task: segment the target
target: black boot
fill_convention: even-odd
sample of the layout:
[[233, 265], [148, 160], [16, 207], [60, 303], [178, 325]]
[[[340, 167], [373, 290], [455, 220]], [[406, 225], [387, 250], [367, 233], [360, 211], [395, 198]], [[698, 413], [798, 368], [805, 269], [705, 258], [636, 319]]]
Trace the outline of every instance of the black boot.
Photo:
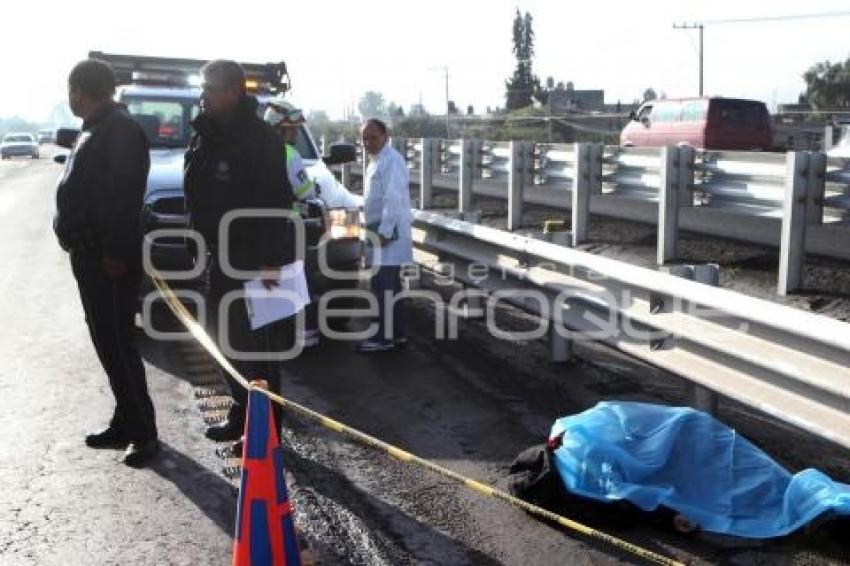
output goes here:
[[124, 464], [130, 467], [139, 468], [146, 466], [160, 451], [161, 447], [156, 437], [145, 441], [135, 441], [130, 443], [125, 453], [123, 460]]
[[85, 439], [86, 445], [91, 448], [102, 449], [123, 449], [127, 447], [130, 441], [125, 433], [117, 427], [110, 425], [110, 427], [98, 432], [87, 435]]
[[229, 408], [227, 419], [220, 423], [208, 427], [205, 434], [207, 438], [217, 442], [233, 441], [239, 439], [244, 432], [244, 419], [245, 421], [244, 407], [234, 404]]

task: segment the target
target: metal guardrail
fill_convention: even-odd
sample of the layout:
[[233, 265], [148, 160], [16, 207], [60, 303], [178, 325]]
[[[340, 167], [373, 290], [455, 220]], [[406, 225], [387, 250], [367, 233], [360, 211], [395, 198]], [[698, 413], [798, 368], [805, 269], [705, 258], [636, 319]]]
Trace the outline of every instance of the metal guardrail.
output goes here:
[[[586, 239], [590, 213], [658, 225], [658, 259], [659, 265], [677, 258], [679, 230], [685, 230], [779, 247], [781, 260], [777, 289], [780, 295], [801, 288], [806, 252], [850, 260], [850, 169], [850, 160], [827, 160], [824, 154], [815, 152], [761, 153], [752, 152], [696, 151], [684, 147], [640, 148], [578, 144], [532, 144], [528, 142], [495, 142], [472, 140], [437, 140], [420, 138], [414, 141], [398, 139], [392, 141], [408, 159], [412, 182], [419, 185], [418, 207], [431, 208], [435, 191], [457, 192], [458, 211], [466, 213], [473, 211], [473, 196], [506, 200], [509, 230], [522, 227], [523, 206], [531, 205], [571, 211], [571, 241], [574, 246]], [[357, 174], [361, 161], [346, 172]]]
[[585, 339], [606, 343], [632, 356], [676, 374], [693, 384], [703, 396], [708, 391], [728, 397], [846, 448], [850, 448], [850, 331], [845, 323], [748, 296], [516, 234], [417, 210], [414, 214], [414, 241], [419, 262], [433, 267], [432, 260], [443, 267], [450, 266], [454, 279], [487, 292], [489, 306], [495, 299], [510, 302], [551, 322], [548, 329], [553, 351], [569, 350], [569, 341]]
[[[418, 261], [450, 266], [456, 280], [548, 319], [553, 357], [562, 358], [573, 340], [590, 339], [603, 343], [680, 376], [695, 386], [695, 398], [704, 401], [720, 394], [850, 449], [850, 328], [846, 323], [536, 239], [451, 218], [423, 210], [414, 210], [414, 240]], [[850, 236], [847, 226], [825, 222], [830, 210], [847, 212], [845, 197], [850, 193], [850, 161], [827, 160], [817, 153], [764, 154], [739, 152], [695, 152], [686, 148], [648, 149], [549, 144], [530, 147], [522, 142], [438, 142], [424, 139], [406, 147], [410, 170], [418, 173], [421, 202], [429, 205], [433, 189], [457, 191], [460, 212], [471, 212], [471, 194], [507, 199], [509, 219], [525, 202], [572, 210], [573, 242], [584, 236], [590, 211], [659, 223], [659, 264], [675, 256], [676, 230], [695, 226], [707, 233], [723, 233], [724, 222], [741, 226], [738, 238], [780, 244], [779, 292], [784, 294], [798, 285], [808, 238], [830, 251], [818, 238], [825, 238], [845, 249]], [[451, 168], [442, 175], [441, 148], [449, 148]], [[753, 236], [757, 231], [768, 231], [768, 239]]]

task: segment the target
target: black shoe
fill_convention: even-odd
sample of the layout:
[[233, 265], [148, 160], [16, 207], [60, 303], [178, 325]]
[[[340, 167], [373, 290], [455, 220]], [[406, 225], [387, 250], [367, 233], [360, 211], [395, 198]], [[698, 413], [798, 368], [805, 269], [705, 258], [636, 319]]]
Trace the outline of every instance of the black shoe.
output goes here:
[[123, 432], [111, 426], [99, 432], [88, 434], [85, 438], [85, 442], [88, 447], [98, 449], [123, 449], [127, 447], [130, 441]]
[[136, 442], [131, 442], [127, 448], [122, 462], [129, 467], [138, 468], [144, 467], [148, 463], [160, 452], [161, 448], [157, 438], [151, 440]]
[[233, 405], [229, 408], [227, 419], [220, 423], [208, 427], [205, 433], [206, 437], [217, 442], [222, 442], [238, 440], [244, 434], [244, 409], [238, 405]]

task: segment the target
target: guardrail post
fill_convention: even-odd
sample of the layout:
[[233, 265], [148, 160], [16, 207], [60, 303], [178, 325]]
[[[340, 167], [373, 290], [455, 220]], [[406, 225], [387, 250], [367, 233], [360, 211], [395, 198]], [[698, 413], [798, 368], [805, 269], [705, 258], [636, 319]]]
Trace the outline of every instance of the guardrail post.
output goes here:
[[[679, 277], [715, 287], [719, 285], [719, 264], [678, 264], [662, 266], [660, 271]], [[691, 406], [709, 414], [716, 415], [718, 408], [718, 397], [717, 393], [698, 384], [692, 383], [689, 387], [691, 398]], [[653, 314], [671, 313], [682, 309], [683, 305], [681, 301], [665, 296], [661, 296], [650, 293], [650, 309]], [[676, 336], [664, 333], [650, 339], [650, 347], [657, 348], [664, 348], [675, 347]]]
[[523, 187], [525, 180], [527, 164], [528, 143], [519, 141], [510, 141], [510, 156], [508, 164], [509, 171], [508, 184], [508, 211], [507, 228], [510, 232], [521, 227], [522, 223], [523, 197]]
[[657, 264], [662, 265], [676, 258], [678, 254], [678, 246], [679, 210], [681, 193], [679, 176], [682, 148], [674, 146], [661, 147], [660, 164], [660, 175], [658, 211]]
[[783, 205], [783, 214], [781, 227], [780, 256], [777, 293], [783, 296], [802, 288], [805, 257], [806, 211], [806, 188], [808, 176], [809, 154], [805, 152], [788, 152], [786, 163], [785, 194]]
[[478, 289], [473, 287], [473, 292], [467, 294], [466, 298], [463, 305], [463, 318], [467, 320], [481, 320], [486, 318], [486, 303], [485, 298]]
[[461, 140], [461, 153], [459, 177], [458, 210], [462, 213], [471, 212], [472, 208], [473, 188], [473, 183], [476, 169], [478, 164], [480, 151], [480, 145], [478, 140], [465, 138]]
[[552, 320], [550, 323], [548, 333], [549, 333], [551, 362], [556, 363], [563, 363], [571, 361], [574, 357], [572, 340], [557, 330], [556, 321]]
[[[718, 397], [717, 393], [710, 389], [701, 386], [697, 384], [693, 384], [692, 389], [692, 403], [693, 407], [711, 415], [717, 415], [718, 411]], [[713, 286], [719, 286], [719, 264], [709, 264], [693, 265], [693, 279], [697, 282]]]
[[808, 172], [806, 182], [806, 221], [807, 225], [821, 225], [823, 222], [823, 209], [825, 193], [827, 166], [827, 159], [825, 153], [815, 152], [809, 153]]
[[599, 192], [601, 188], [601, 174], [602, 146], [598, 144], [574, 143], [575, 160], [573, 171], [573, 176], [571, 220], [571, 239], [573, 247], [587, 240], [587, 234], [589, 226], [590, 204], [591, 195]]
[[831, 149], [834, 145], [835, 137], [835, 129], [833, 125], [826, 125], [824, 131], [822, 150], [825, 153]]
[[435, 157], [434, 146], [436, 141], [429, 138], [421, 138], [422, 150], [420, 176], [420, 208], [425, 209], [430, 208], [433, 204], [433, 176]]
[[679, 196], [679, 207], [693, 207], [694, 203], [694, 198], [693, 189], [695, 177], [695, 163], [696, 153], [693, 147], [687, 146], [679, 146], [678, 171], [678, 175], [677, 179]]

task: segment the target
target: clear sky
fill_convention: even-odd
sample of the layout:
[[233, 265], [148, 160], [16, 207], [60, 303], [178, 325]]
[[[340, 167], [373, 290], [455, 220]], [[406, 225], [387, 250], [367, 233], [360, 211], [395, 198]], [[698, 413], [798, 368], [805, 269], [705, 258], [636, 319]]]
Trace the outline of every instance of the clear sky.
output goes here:
[[[139, 2], [47, 1], [5, 2], [0, 19], [0, 77], [0, 116], [19, 115], [36, 120], [45, 118], [51, 107], [63, 98], [68, 69], [91, 50], [136, 54], [198, 58], [229, 58], [252, 62], [286, 60], [293, 80], [292, 100], [306, 109], [323, 109], [340, 118], [346, 107], [354, 107], [362, 92], [373, 88], [406, 108], [421, 99], [430, 111], [439, 112], [445, 107], [442, 65], [450, 67], [450, 97], [462, 108], [471, 103], [478, 109], [504, 105], [504, 79], [512, 72], [511, 26], [515, 8], [532, 13], [537, 41], [534, 69], [539, 76], [574, 82], [577, 88], [604, 88], [607, 102], [634, 100], [649, 86], [670, 96], [696, 95], [698, 84], [697, 32], [671, 29], [674, 22], [769, 16], [850, 10], [849, 0], [767, 1], [748, 0], [607, 2], [569, 2], [565, 0], [400, 0], [276, 2], [212, 2], [144, 0]], [[801, 75], [810, 64], [823, 60], [843, 60], [850, 55], [850, 16], [782, 22], [707, 25], [705, 33], [706, 94], [758, 98], [769, 103], [794, 101], [804, 86]]]

